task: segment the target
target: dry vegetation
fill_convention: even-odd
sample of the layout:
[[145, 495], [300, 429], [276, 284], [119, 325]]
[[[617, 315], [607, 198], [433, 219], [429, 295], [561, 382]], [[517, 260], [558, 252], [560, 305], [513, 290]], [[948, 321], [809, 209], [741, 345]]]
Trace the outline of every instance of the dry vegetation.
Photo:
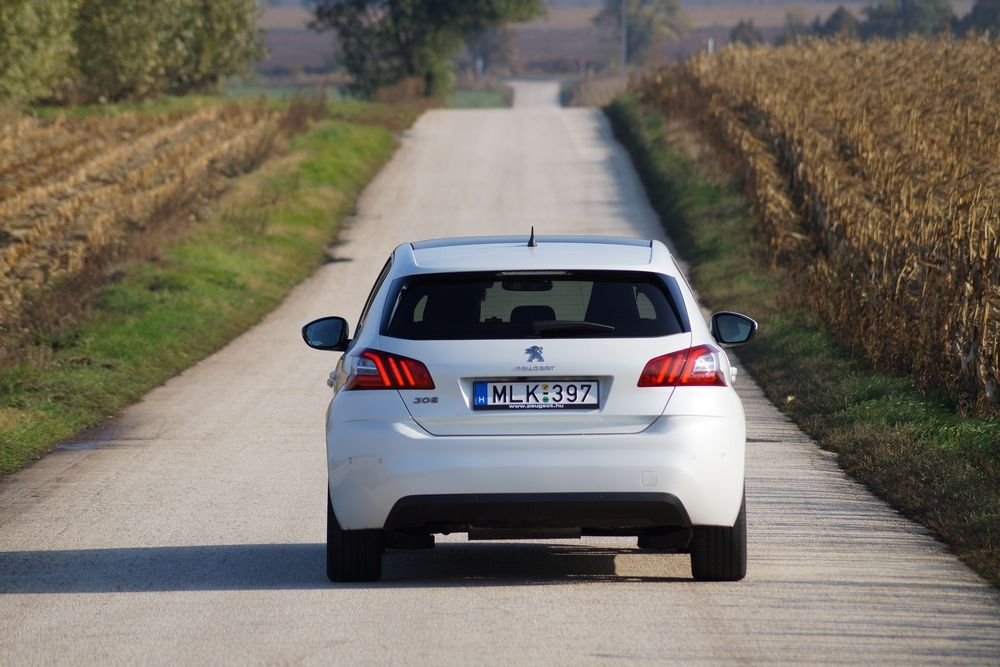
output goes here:
[[1000, 414], [1000, 104], [1000, 47], [982, 42], [912, 39], [893, 43], [809, 43], [783, 49], [731, 49], [659, 71], [642, 82], [642, 93], [666, 112], [692, 119], [739, 160], [751, 198], [765, 225], [776, 260], [795, 266], [806, 276], [800, 297], [815, 309], [839, 342], [860, 351], [878, 367], [912, 374], [924, 388], [947, 388], [960, 406], [988, 416]]
[[[169, 114], [131, 113], [109, 116], [41, 118], [13, 116], [0, 124], [0, 327], [8, 353], [19, 335], [40, 323], [24, 321], [31, 309], [55, 286], [62, 286], [61, 299], [74, 298], [72, 285], [95, 281], [95, 274], [106, 269], [107, 260], [148, 251], [150, 245], [182, 228], [204, 202], [222, 188], [226, 177], [252, 168], [270, 151], [287, 115], [258, 106], [229, 104]], [[45, 313], [58, 318], [63, 313]]]
[[626, 92], [629, 82], [628, 78], [622, 74], [617, 76], [590, 77], [583, 78], [569, 86], [564, 93], [564, 102], [569, 106], [603, 107], [609, 104], [618, 96]]

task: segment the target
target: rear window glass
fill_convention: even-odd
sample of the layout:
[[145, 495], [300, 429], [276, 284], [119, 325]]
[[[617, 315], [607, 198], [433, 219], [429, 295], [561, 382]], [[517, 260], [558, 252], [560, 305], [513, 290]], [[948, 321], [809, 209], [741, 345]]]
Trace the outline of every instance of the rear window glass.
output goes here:
[[435, 340], [602, 337], [607, 338], [666, 336], [687, 331], [686, 316], [672, 295], [679, 293], [672, 277], [640, 272], [534, 272], [429, 274], [400, 279], [394, 287], [396, 292], [382, 333], [391, 337], [415, 340]]

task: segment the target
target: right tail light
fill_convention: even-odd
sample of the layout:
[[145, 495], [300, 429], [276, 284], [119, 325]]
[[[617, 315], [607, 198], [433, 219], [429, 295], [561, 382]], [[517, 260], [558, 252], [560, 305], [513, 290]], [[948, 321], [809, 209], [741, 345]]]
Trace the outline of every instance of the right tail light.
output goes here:
[[638, 382], [638, 387], [716, 386], [726, 386], [718, 350], [710, 345], [700, 345], [653, 358], [646, 363]]

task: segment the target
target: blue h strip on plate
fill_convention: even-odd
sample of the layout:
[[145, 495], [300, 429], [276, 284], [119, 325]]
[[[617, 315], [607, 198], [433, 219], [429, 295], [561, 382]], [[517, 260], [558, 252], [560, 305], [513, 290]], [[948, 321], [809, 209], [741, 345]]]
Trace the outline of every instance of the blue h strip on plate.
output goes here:
[[488, 397], [487, 384], [484, 382], [476, 382], [474, 385], [474, 405], [479, 406], [483, 406], [488, 405]]

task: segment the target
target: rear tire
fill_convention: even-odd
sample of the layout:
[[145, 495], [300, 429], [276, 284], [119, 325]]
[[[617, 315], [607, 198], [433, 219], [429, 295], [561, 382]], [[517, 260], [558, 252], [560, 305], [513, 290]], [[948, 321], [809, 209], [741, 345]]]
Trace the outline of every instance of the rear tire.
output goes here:
[[342, 530], [337, 520], [328, 494], [326, 567], [328, 578], [333, 582], [368, 582], [378, 580], [381, 576], [382, 555], [385, 548], [384, 532], [380, 529]]
[[691, 545], [691, 568], [694, 579], [700, 581], [738, 581], [746, 576], [746, 558], [747, 548], [745, 494], [734, 527], [699, 526], [694, 528]]

